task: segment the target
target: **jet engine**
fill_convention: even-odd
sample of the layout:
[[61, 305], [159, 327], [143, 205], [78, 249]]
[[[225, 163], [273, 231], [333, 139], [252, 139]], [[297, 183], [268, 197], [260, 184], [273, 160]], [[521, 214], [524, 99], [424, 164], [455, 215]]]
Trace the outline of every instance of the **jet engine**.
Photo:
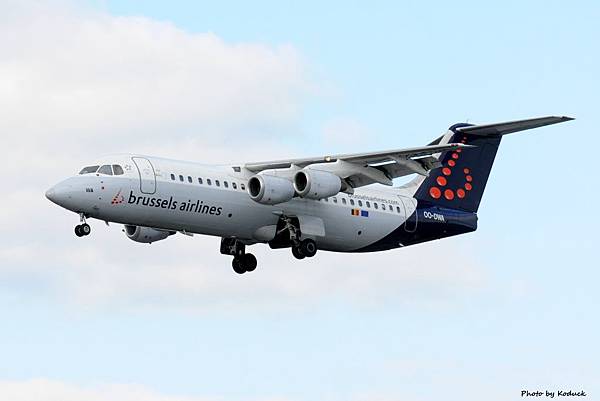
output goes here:
[[258, 174], [251, 177], [248, 182], [248, 192], [252, 200], [259, 203], [272, 205], [289, 201], [294, 197], [294, 188], [292, 182], [287, 179], [275, 176], [262, 174]]
[[335, 195], [340, 192], [342, 186], [342, 182], [339, 176], [328, 172], [318, 170], [304, 169], [297, 172], [294, 177], [294, 188], [298, 195], [304, 198], [315, 199], [320, 199]]
[[127, 237], [132, 240], [137, 242], [144, 243], [150, 243], [165, 239], [169, 236], [175, 234], [175, 232], [169, 231], [158, 230], [153, 228], [148, 227], [144, 227], [132, 225], [125, 225], [125, 232]]

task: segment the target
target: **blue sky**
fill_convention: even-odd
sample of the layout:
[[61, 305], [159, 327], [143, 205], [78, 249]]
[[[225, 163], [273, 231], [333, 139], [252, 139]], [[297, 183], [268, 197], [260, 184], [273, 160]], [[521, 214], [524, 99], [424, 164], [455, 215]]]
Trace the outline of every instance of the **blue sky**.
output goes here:
[[[596, 245], [596, 151], [600, 58], [598, 51], [600, 8], [595, 2], [505, 2], [489, 5], [478, 2], [427, 3], [407, 2], [349, 3], [215, 2], [101, 1], [78, 3], [60, 1], [45, 3], [9, 2], [0, 24], [1, 104], [7, 111], [0, 128], [9, 149], [6, 194], [1, 204], [0, 264], [0, 399], [23, 393], [39, 401], [36, 391], [61, 399], [220, 400], [519, 400], [521, 389], [585, 389], [589, 400], [600, 399], [600, 367]], [[234, 276], [215, 239], [178, 237], [147, 247], [128, 241], [118, 228], [95, 223], [93, 235], [84, 242], [71, 235], [76, 219], [43, 199], [45, 189], [100, 153], [134, 151], [206, 161], [251, 160], [415, 146], [429, 142], [456, 121], [492, 122], [552, 114], [574, 116], [576, 121], [507, 137], [503, 141], [480, 209], [477, 233], [375, 255], [320, 254], [310, 264], [293, 261], [287, 252], [256, 249], [261, 265], [251, 278]]]

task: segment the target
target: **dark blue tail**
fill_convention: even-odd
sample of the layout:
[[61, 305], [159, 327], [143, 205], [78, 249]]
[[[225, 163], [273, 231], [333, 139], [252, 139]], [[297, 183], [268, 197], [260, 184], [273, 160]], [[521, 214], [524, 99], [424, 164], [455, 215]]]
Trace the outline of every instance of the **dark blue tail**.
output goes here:
[[442, 141], [450, 143], [462, 143], [475, 146], [471, 148], [465, 148], [442, 153], [440, 157], [441, 167], [431, 170], [429, 175], [416, 191], [415, 197], [419, 202], [419, 207], [432, 205], [472, 212], [477, 212], [502, 136], [498, 135], [481, 135], [459, 132], [458, 128], [471, 126], [471, 124], [454, 124], [450, 129], [450, 133], [443, 137]]

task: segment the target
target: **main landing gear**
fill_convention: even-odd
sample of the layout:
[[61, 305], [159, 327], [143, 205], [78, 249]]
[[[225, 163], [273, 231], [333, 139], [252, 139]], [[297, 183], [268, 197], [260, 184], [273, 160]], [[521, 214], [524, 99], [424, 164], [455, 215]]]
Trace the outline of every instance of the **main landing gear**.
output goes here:
[[74, 230], [75, 233], [77, 237], [81, 237], [89, 235], [91, 232], [91, 227], [86, 222], [86, 217], [84, 213], [80, 213], [80, 221], [82, 224], [77, 225]]
[[317, 251], [317, 246], [315, 241], [311, 239], [304, 239], [291, 247], [293, 256], [298, 259], [303, 259], [306, 257], [314, 257]]
[[250, 253], [241, 255], [240, 257], [235, 257], [232, 261], [232, 266], [234, 271], [239, 274], [242, 274], [246, 272], [251, 272], [255, 270], [257, 266], [257, 260], [255, 256]]
[[317, 249], [317, 244], [313, 239], [307, 238], [301, 240], [301, 231], [298, 222], [298, 220], [288, 216], [282, 216], [278, 226], [281, 226], [276, 235], [281, 235], [285, 233], [289, 236], [289, 243], [291, 246], [292, 253], [295, 258], [300, 259], [309, 258], [315, 256]]
[[235, 238], [222, 238], [221, 242], [220, 251], [223, 254], [233, 256], [232, 265], [234, 271], [239, 274], [242, 274], [246, 272], [251, 272], [255, 270], [257, 266], [257, 259], [252, 253], [245, 253], [245, 244]]
[[[295, 258], [300, 259], [314, 257], [318, 250], [316, 242], [310, 238], [302, 238], [299, 221], [297, 217], [293, 217], [281, 215], [277, 225], [275, 237], [269, 242], [269, 246], [273, 249], [291, 248], [292, 253]], [[257, 261], [254, 255], [245, 252], [245, 244], [236, 238], [228, 237], [221, 240], [220, 250], [221, 254], [233, 256], [232, 265], [234, 271], [239, 274], [254, 271], [257, 265]]]

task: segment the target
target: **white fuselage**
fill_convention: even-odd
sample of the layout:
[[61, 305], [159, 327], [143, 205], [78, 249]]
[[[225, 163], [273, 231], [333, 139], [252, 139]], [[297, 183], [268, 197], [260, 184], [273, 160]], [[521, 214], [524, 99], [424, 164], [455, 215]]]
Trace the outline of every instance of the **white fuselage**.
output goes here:
[[304, 222], [303, 235], [314, 239], [322, 250], [350, 252], [363, 248], [383, 238], [402, 225], [415, 210], [416, 202], [408, 190], [359, 188], [352, 195], [341, 193], [326, 199], [314, 200], [295, 197], [290, 201], [274, 205], [264, 205], [251, 200], [246, 190], [247, 180], [253, 173], [234, 165], [216, 166], [144, 156], [118, 155], [106, 159], [97, 164], [118, 164], [123, 166], [124, 175], [105, 175], [100, 173], [82, 174], [67, 179], [48, 191], [47, 196], [56, 203], [70, 210], [104, 221], [190, 233], [236, 238], [248, 244], [269, 241], [273, 236], [280, 215], [297, 216]]

